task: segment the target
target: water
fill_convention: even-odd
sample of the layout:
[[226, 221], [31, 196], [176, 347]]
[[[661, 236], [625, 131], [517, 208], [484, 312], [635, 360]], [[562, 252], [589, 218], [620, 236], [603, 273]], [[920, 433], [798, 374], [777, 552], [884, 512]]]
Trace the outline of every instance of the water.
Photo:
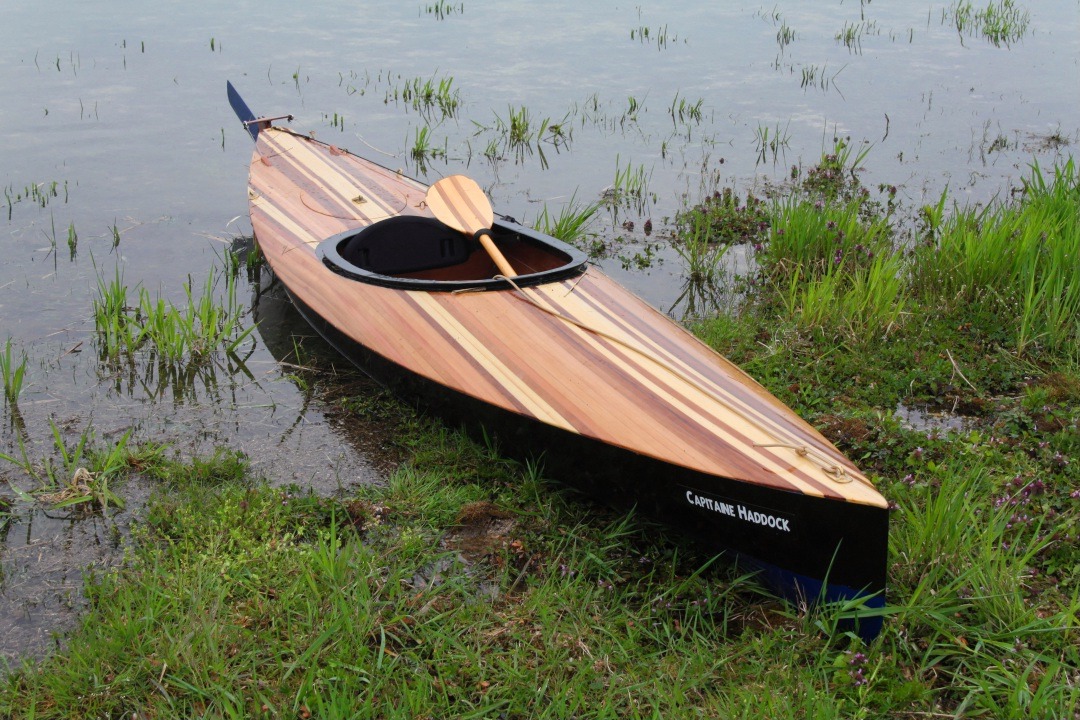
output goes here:
[[[223, 444], [249, 453], [257, 470], [277, 481], [310, 484], [325, 492], [383, 477], [389, 464], [378, 425], [360, 428], [333, 413], [333, 388], [309, 389], [278, 362], [293, 348], [292, 333], [309, 333], [273, 291], [259, 300], [260, 331], [244, 349], [246, 373], [224, 363], [184, 384], [114, 374], [96, 359], [91, 308], [98, 276], [122, 268], [125, 279], [179, 303], [189, 275], [199, 283], [237, 237], [247, 234], [245, 181], [251, 145], [225, 101], [224, 82], [231, 78], [257, 113], [295, 113], [295, 127], [430, 181], [457, 171], [474, 176], [489, 192], [497, 209], [530, 223], [546, 205], [598, 200], [614, 183], [617, 167], [645, 177], [644, 202], [605, 215], [593, 229], [618, 248], [603, 268], [666, 311], [677, 301], [685, 283], [679, 259], [662, 241], [666, 220], [685, 204], [727, 184], [742, 191], [814, 163], [838, 136], [867, 153], [863, 183], [897, 185], [908, 208], [936, 200], [944, 189], [970, 203], [1005, 195], [1035, 159], [1045, 167], [1068, 155], [1080, 140], [1080, 5], [1073, 0], [1025, 3], [1029, 18], [1023, 35], [1001, 46], [955, 28], [948, 3], [791, 2], [749, 3], [535, 3], [470, 0], [428, 13], [429, 2], [326, 3], [318, 9], [277, 1], [216, 3], [195, 0], [178, 7], [130, 2], [5, 5], [0, 35], [0, 184], [5, 190], [0, 262], [0, 336], [28, 355], [28, 377], [16, 413], [5, 405], [0, 422], [0, 452], [16, 453], [21, 433], [33, 458], [51, 455], [51, 419], [70, 443], [89, 427], [102, 439], [133, 430], [133, 440], [169, 442], [185, 456]], [[18, 502], [0, 548], [0, 657], [40, 656], [79, 613], [82, 569], [119, 562], [126, 528], [149, 490], [132, 481], [127, 510], [107, 519], [72, 519]], [[455, 117], [425, 116], [399, 97], [404, 86], [415, 79], [451, 80], [461, 104]], [[563, 127], [564, 142], [542, 142], [519, 154], [503, 146], [497, 126], [525, 107], [535, 127], [545, 118]], [[445, 154], [419, 169], [407, 153], [423, 128]], [[656, 261], [648, 270], [624, 270], [620, 254], [629, 261], [649, 247]], [[30, 481], [11, 465], [2, 465], [0, 478], [29, 489]], [[761, 148], [761, 136], [781, 138], [775, 150]], [[77, 253], [70, 257], [68, 227], [77, 231]], [[657, 230], [647, 238], [640, 228], [651, 217]]]

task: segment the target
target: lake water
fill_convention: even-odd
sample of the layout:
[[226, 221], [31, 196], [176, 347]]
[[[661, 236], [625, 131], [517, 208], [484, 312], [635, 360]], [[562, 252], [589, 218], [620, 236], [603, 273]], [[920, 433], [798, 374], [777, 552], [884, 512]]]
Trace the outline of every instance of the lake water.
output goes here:
[[[251, 145], [225, 100], [225, 80], [232, 80], [257, 113], [296, 115], [294, 127], [429, 181], [458, 171], [474, 176], [490, 194], [496, 209], [528, 223], [570, 201], [593, 202], [610, 190], [620, 172], [643, 182], [642, 200], [602, 214], [591, 229], [619, 249], [601, 265], [665, 311], [679, 296], [685, 271], [663, 241], [665, 221], [685, 204], [726, 185], [743, 191], [815, 163], [839, 136], [865, 155], [863, 183], [896, 185], [908, 209], [936, 200], [946, 187], [954, 198], [975, 204], [1006, 195], [1034, 160], [1046, 167], [1072, 154], [1080, 138], [1080, 4], [1075, 0], [1016, 1], [1016, 32], [989, 39], [957, 2], [682, 3], [538, 2], [336, 2], [310, 6], [272, 1], [220, 3], [195, 0], [181, 4], [6, 2], [0, 32], [0, 178], [5, 194], [0, 263], [0, 339], [28, 357], [27, 378], [15, 409], [7, 403], [0, 414], [0, 452], [43, 458], [52, 454], [52, 420], [70, 443], [89, 427], [104, 441], [131, 430], [135, 441], [169, 442], [185, 455], [225, 445], [249, 452], [257, 469], [278, 482], [310, 483], [323, 492], [384, 476], [379, 427], [352, 428], [333, 414], [333, 391], [313, 392], [277, 361], [292, 350], [292, 333], [310, 334], [273, 291], [259, 302], [260, 330], [244, 348], [246, 373], [224, 364], [183, 384], [144, 369], [136, 376], [115, 373], [97, 360], [91, 310], [99, 276], [122, 270], [125, 281], [180, 303], [189, 276], [198, 287], [225, 250], [249, 233], [245, 184]], [[0, 534], [0, 658], [42, 654], [79, 613], [82, 569], [119, 561], [126, 525], [150, 490], [133, 481], [126, 513], [78, 521], [17, 501]], [[413, 107], [407, 89], [428, 83], [448, 85], [457, 105], [451, 117]], [[543, 139], [512, 147], [499, 129], [527, 115], [532, 132], [547, 120]], [[33, 482], [9, 463], [0, 465], [0, 493], [12, 497], [8, 482], [30, 490]], [[409, 152], [424, 134], [439, 152], [420, 168]], [[626, 270], [623, 260], [650, 249], [656, 262], [645, 270]], [[249, 305], [255, 289], [245, 284], [240, 295]], [[71, 227], [77, 235], [76, 254], [67, 245]], [[651, 237], [640, 231], [648, 218], [655, 224]]]

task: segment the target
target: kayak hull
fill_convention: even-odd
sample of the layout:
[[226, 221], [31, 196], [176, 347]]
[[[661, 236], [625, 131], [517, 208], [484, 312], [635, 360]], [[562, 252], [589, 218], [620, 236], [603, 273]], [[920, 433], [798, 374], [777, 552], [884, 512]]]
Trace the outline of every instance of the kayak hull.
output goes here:
[[244, 104], [246, 128], [258, 127], [249, 176], [250, 215], [256, 240], [267, 262], [306, 319], [345, 356], [405, 397], [416, 399], [449, 422], [498, 436], [502, 450], [541, 459], [546, 473], [613, 505], [636, 508], [692, 537], [710, 551], [724, 551], [755, 569], [778, 591], [799, 601], [851, 600], [863, 636], [874, 636], [882, 623], [874, 611], [885, 602], [888, 528], [888, 505], [866, 477], [822, 435], [725, 358], [586, 262], [580, 251], [497, 215], [491, 235], [520, 277], [504, 278], [475, 240], [436, 222], [426, 205], [424, 184], [335, 147], [250, 118]]

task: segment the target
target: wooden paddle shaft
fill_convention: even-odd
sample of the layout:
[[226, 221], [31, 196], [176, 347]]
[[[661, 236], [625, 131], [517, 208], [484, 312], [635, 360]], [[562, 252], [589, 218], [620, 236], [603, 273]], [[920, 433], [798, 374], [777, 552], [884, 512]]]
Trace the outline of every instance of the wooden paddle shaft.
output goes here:
[[490, 233], [486, 232], [478, 233], [479, 241], [496, 265], [502, 274], [510, 278], [515, 277], [517, 274], [500, 250], [496, 247]]

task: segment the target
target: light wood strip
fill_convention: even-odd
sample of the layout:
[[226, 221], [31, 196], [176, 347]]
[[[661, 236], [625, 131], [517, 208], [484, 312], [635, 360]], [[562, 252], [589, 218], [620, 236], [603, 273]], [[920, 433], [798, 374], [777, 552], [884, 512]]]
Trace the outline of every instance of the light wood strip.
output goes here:
[[[618, 288], [620, 297], [626, 297], [625, 291], [610, 279], [591, 270], [587, 279], [573, 285], [573, 293], [565, 293], [554, 287], [534, 289], [544, 292], [570, 315], [580, 311], [574, 305], [574, 300], [582, 300], [610, 324], [603, 324], [602, 329], [616, 336], [622, 336], [633, 345], [635, 339], [646, 352], [653, 353], [706, 389], [719, 395], [756, 421], [764, 423], [782, 439], [804, 439], [805, 430], [813, 430], [739, 368], [678, 325], [657, 320], [657, 311], [638, 299], [640, 306], [637, 312], [618, 313], [611, 297], [602, 302], [596, 295], [604, 284]], [[824, 438], [816, 438], [818, 449], [848, 463]], [[620, 309], [629, 310], [624, 304]]]
[[433, 299], [431, 293], [419, 292], [409, 292], [410, 298], [440, 321], [443, 328], [499, 381], [503, 387], [529, 409], [533, 416], [547, 423], [566, 430], [575, 431], [572, 425], [531, 388], [528, 382], [495, 357], [493, 353], [460, 323], [456, 317], [438, 302]]
[[[860, 475], [857, 469], [826, 440], [739, 368], [680, 327], [676, 326], [683, 336], [677, 340], [670, 335], [660, 335], [657, 322], [641, 321], [641, 316], [632, 316], [635, 322], [613, 315], [609, 298], [606, 302], [589, 296], [600, 289], [599, 279], [594, 277], [597, 282], [580, 285], [574, 294], [587, 299], [591, 305], [648, 347], [668, 358], [682, 370], [713, 391], [727, 397], [751, 418], [768, 424], [778, 435], [778, 440], [799, 440], [804, 443], [807, 429], [813, 432], [813, 446]], [[645, 316], [656, 312], [643, 303]], [[603, 277], [607, 285], [615, 284], [609, 278]], [[703, 358], [709, 358], [708, 365], [702, 362]], [[725, 371], [717, 375], [718, 366]], [[686, 352], [693, 349], [700, 351], [695, 353]]]

